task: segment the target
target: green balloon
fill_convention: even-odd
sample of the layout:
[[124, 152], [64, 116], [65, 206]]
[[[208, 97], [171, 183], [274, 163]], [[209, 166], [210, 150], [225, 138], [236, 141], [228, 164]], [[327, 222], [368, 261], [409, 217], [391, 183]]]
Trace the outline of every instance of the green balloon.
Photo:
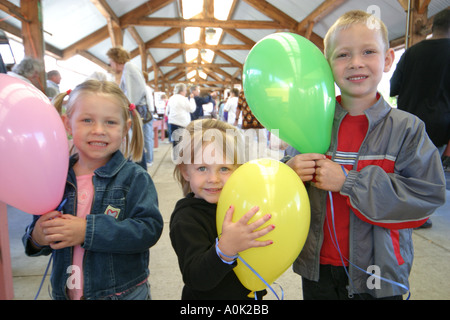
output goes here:
[[321, 51], [309, 40], [296, 34], [283, 32], [270, 35], [259, 41], [251, 50], [244, 64], [243, 77], [243, 86], [248, 105], [255, 116], [265, 127], [275, 133], [277, 128], [279, 138], [285, 141], [302, 153], [319, 153], [324, 154], [330, 146], [331, 134], [335, 105], [335, 92], [334, 81], [330, 67]]

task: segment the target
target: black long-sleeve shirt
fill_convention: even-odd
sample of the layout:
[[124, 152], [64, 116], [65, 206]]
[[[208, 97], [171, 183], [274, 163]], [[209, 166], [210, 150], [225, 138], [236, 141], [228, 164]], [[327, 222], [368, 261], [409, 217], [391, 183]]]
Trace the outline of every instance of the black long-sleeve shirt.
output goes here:
[[426, 123], [426, 130], [430, 138], [437, 147], [441, 146], [448, 143], [450, 138], [450, 39], [428, 39], [420, 42], [405, 51], [398, 63], [395, 71], [390, 81], [391, 86], [389, 95], [394, 96], [398, 95], [398, 108], [416, 115]]
[[[182, 299], [191, 300], [196, 299], [219, 300], [223, 299], [234, 300], [249, 299], [250, 291], [242, 285], [233, 270], [237, 262], [230, 265], [223, 262], [216, 253], [215, 246], [215, 240], [218, 235], [216, 228], [216, 204], [212, 204], [202, 199], [195, 198], [190, 194], [178, 201], [172, 214], [170, 222], [170, 238], [174, 249], [177, 255], [180, 268], [185, 285], [182, 294]], [[257, 293], [259, 299], [265, 291]]]

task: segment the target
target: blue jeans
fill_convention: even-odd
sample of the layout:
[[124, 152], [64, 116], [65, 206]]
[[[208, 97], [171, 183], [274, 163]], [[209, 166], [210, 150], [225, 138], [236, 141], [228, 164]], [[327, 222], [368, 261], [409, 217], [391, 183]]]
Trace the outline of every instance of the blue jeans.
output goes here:
[[171, 140], [174, 148], [178, 143], [180, 141], [176, 140], [173, 140], [172, 133], [173, 135], [173, 132], [180, 128], [185, 128], [174, 124], [170, 124], [169, 122], [169, 135], [171, 138]]
[[151, 300], [150, 287], [149, 283], [147, 282], [137, 286], [136, 287], [131, 289], [127, 292], [120, 295], [113, 295], [105, 298], [104, 300]]
[[154, 141], [153, 121], [155, 121], [153, 119], [147, 123], [143, 124], [144, 142], [145, 153], [146, 157], [146, 161], [149, 163], [153, 162]]

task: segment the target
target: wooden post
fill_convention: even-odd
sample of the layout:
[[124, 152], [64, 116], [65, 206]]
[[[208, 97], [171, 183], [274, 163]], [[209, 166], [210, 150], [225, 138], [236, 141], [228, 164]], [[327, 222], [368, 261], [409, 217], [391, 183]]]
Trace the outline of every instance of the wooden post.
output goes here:
[[[45, 46], [43, 38], [43, 24], [41, 0], [21, 0], [21, 10], [23, 14], [28, 20], [26, 21], [22, 21], [22, 34], [25, 56], [34, 58], [40, 60], [44, 63], [44, 52]], [[43, 70], [37, 82], [38, 83], [32, 83], [45, 94], [46, 84], [45, 70]]]
[[423, 32], [426, 28], [428, 20], [427, 15], [428, 7], [430, 0], [409, 0], [407, 1], [400, 1], [401, 5], [403, 3], [405, 10], [407, 14], [407, 29], [405, 35], [405, 49], [406, 49], [419, 42], [426, 38], [426, 32]]
[[13, 283], [11, 261], [10, 251], [9, 236], [8, 227], [7, 210], [7, 206], [4, 202], [0, 202], [0, 300], [12, 300], [14, 297]]

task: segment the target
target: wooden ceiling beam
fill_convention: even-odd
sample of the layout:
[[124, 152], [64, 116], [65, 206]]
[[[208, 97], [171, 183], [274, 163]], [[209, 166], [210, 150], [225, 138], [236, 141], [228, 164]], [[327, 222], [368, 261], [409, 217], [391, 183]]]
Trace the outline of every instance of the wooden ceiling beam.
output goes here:
[[295, 28], [296, 32], [300, 34], [306, 31], [308, 24], [312, 23], [316, 23], [322, 19], [330, 13], [335, 10], [345, 2], [348, 0], [327, 0], [323, 2], [315, 9], [304, 19], [300, 22], [298, 24]]
[[105, 19], [110, 20], [117, 25], [120, 26], [120, 21], [119, 19], [112, 9], [105, 0], [90, 0], [91, 2], [97, 9], [105, 18]]
[[168, 5], [176, 0], [152, 0], [146, 2], [134, 9], [120, 17], [120, 24], [124, 29], [130, 25], [134, 25], [135, 21], [143, 17], [150, 15], [155, 12]]
[[78, 50], [77, 53], [78, 55], [82, 56], [87, 59], [103, 68], [109, 72], [113, 72], [110, 66], [106, 63], [101, 60], [86, 50]]
[[240, 32], [235, 29], [226, 29], [224, 31], [238, 40], [242, 42], [247, 45], [253, 46], [257, 43]]
[[222, 67], [229, 68], [233, 68], [240, 67], [235, 65], [230, 64], [226, 64], [206, 63], [196, 63], [198, 62], [192, 63], [175, 63], [167, 62], [169, 63], [160, 64], [160, 66], [167, 67], [178, 67], [176, 68], [183, 67], [194, 67], [198, 68], [207, 67], [217, 67], [224, 68]]
[[114, 47], [123, 45], [123, 34], [119, 19], [117, 16], [105, 0], [90, 0], [91, 2], [104, 17], [106, 19], [107, 25], [108, 30], [112, 45]]
[[297, 21], [265, 0], [242, 0], [253, 7], [268, 17], [276, 21], [276, 22], [281, 23], [288, 29], [293, 29], [297, 25]]
[[241, 68], [241, 69], [243, 68], [243, 64], [236, 60], [231, 57], [225, 53], [221, 51], [216, 51], [216, 54], [222, 58], [226, 60], [235, 66]]
[[180, 18], [155, 18], [145, 17], [129, 23], [130, 25], [139, 26], [152, 26], [175, 27], [179, 28], [194, 27], [203, 27], [201, 28], [209, 27], [227, 29], [275, 29], [273, 30], [282, 29], [289, 29], [289, 26], [281, 22], [271, 21], [242, 20], [231, 20], [225, 21], [214, 19], [191, 19], [187, 20]]
[[251, 45], [243, 44], [245, 45], [239, 44], [227, 44], [209, 45], [207, 44], [203, 45], [200, 43], [187, 44], [183, 43], [156, 43], [151, 47], [154, 48], [177, 49], [209, 49], [214, 51], [215, 50], [249, 50], [253, 47]]
[[145, 45], [146, 49], [150, 49], [156, 47], [154, 46], [168, 39], [174, 35], [180, 32], [180, 29], [178, 28], [172, 28], [151, 39], [145, 43]]
[[209, 19], [213, 19], [214, 17], [214, 0], [204, 0], [204, 8], [203, 13], [205, 18]]
[[67, 59], [75, 55], [78, 50], [87, 50], [91, 47], [95, 45], [108, 38], [109, 34], [107, 27], [105, 26], [85, 37], [63, 50], [63, 59]]
[[23, 13], [21, 9], [21, 8], [6, 0], [0, 0], [0, 10], [16, 18], [22, 22], [30, 22], [30, 21]]
[[178, 50], [164, 59], [157, 63], [158, 66], [161, 66], [167, 63], [183, 54], [183, 52], [182, 50]]
[[[0, 29], [20, 39], [22, 38], [22, 30], [14, 26], [9, 24], [4, 21], [0, 21]], [[59, 49], [48, 43], [45, 43], [45, 54], [46, 54], [56, 59], [62, 59], [63, 55], [63, 51]]]
[[178, 73], [176, 72], [180, 72], [180, 69], [176, 68], [175, 68], [170, 71], [166, 73], [165, 72], [165, 77], [166, 79], [170, 79], [170, 78], [172, 75]]

